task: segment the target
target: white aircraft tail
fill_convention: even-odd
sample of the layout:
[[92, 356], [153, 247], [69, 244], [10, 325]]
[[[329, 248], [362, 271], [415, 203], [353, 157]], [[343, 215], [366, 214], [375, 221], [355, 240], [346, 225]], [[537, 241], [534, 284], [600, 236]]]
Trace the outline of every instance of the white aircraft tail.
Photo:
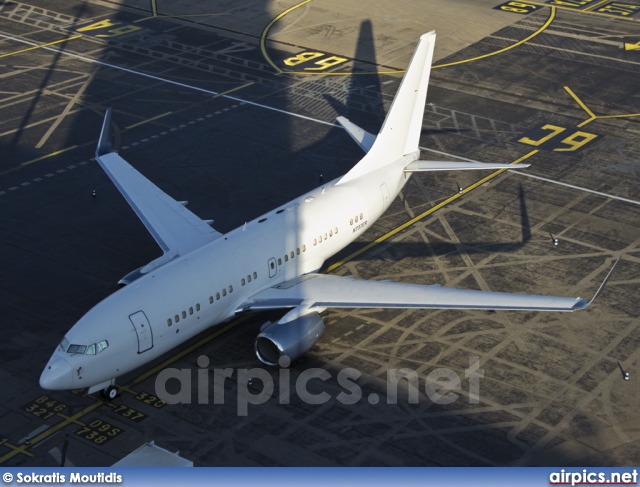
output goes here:
[[341, 179], [338, 184], [344, 183], [392, 163], [404, 156], [419, 151], [419, 141], [422, 128], [422, 124], [436, 36], [434, 31], [422, 35], [418, 45], [381, 129], [375, 140], [364, 158], [345, 175]]

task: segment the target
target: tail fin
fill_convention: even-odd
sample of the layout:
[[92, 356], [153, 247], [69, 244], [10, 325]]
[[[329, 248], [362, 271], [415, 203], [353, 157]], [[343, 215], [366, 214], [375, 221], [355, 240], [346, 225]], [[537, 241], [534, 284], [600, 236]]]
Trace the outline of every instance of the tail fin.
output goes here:
[[338, 184], [351, 180], [396, 161], [406, 154], [414, 153], [419, 150], [418, 146], [422, 127], [422, 123], [436, 36], [434, 31], [422, 35], [418, 45], [392, 104], [391, 108], [373, 145], [365, 157], [344, 176]]

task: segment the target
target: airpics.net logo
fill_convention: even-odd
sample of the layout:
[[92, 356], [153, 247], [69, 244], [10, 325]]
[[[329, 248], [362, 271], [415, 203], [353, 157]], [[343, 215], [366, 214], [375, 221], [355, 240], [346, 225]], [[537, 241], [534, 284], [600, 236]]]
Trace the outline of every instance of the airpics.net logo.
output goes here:
[[608, 472], [598, 471], [590, 471], [586, 469], [579, 471], [566, 471], [563, 469], [558, 472], [552, 472], [549, 476], [549, 485], [569, 485], [573, 486], [580, 485], [637, 485], [638, 481], [638, 477], [636, 468], [630, 471], [618, 472], [612, 471]]
[[[270, 372], [263, 368], [240, 369], [228, 368], [209, 368], [210, 362], [208, 356], [202, 355], [197, 359], [198, 369], [186, 368], [167, 368], [159, 373], [155, 382], [156, 396], [169, 404], [211, 404], [225, 404], [225, 399], [234, 392], [238, 416], [248, 416], [250, 405], [260, 405], [274, 399], [280, 404], [290, 404], [293, 396], [307, 404], [322, 405], [333, 399], [344, 405], [353, 405], [363, 400], [363, 391], [358, 382], [363, 373], [354, 368], [343, 368], [334, 376], [324, 368], [311, 368], [301, 371], [293, 380], [289, 357], [284, 356], [279, 359], [280, 370]], [[464, 369], [467, 389], [463, 395], [463, 381], [457, 372], [448, 368], [437, 368], [422, 377], [414, 370], [407, 368], [386, 370], [386, 396], [382, 398], [388, 404], [398, 404], [399, 399], [414, 405], [425, 399], [435, 404], [444, 405], [451, 404], [466, 395], [470, 404], [478, 404], [480, 399], [480, 378], [484, 376], [484, 370], [480, 368], [479, 357], [469, 356], [469, 368]], [[372, 406], [382, 401], [379, 393], [369, 393], [365, 398]], [[328, 383], [332, 381], [339, 387], [324, 387], [318, 392], [319, 381]], [[227, 380], [236, 384], [236, 388], [224, 386]]]

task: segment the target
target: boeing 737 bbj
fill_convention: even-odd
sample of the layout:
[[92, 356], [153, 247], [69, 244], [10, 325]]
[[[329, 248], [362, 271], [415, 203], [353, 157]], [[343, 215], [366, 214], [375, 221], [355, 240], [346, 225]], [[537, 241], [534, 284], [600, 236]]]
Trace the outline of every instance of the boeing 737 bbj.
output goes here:
[[383, 214], [414, 172], [427, 171], [509, 168], [506, 164], [426, 161], [420, 160], [419, 142], [436, 35], [432, 32], [422, 36], [379, 134], [375, 137], [341, 116], [338, 121], [367, 154], [346, 174], [224, 235], [146, 179], [110, 147], [110, 109], [106, 113], [95, 157], [165, 253], [161, 257], [122, 278], [126, 285], [88, 311], [67, 333], [51, 357], [40, 378], [42, 388], [57, 390], [88, 388], [89, 393], [101, 391], [109, 398], [116, 397], [115, 379], [155, 359], [208, 328], [216, 326], [239, 313], [253, 310], [290, 309], [278, 322], [263, 325], [254, 346], [258, 359], [268, 365], [276, 365], [282, 355], [294, 360], [306, 353], [320, 337], [325, 327], [320, 313], [329, 308], [416, 308], [569, 311], [586, 308], [591, 301], [570, 298], [475, 291], [383, 281], [370, 281], [317, 273], [325, 261], [355, 240]]

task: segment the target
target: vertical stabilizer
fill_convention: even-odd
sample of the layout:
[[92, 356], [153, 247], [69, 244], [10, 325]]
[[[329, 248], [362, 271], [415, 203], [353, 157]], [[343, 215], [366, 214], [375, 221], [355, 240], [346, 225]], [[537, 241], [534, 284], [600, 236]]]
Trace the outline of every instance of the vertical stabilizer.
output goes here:
[[392, 104], [391, 108], [375, 141], [367, 155], [342, 178], [338, 184], [343, 183], [395, 162], [403, 156], [417, 151], [421, 132], [428, 85], [433, 56], [436, 35], [434, 31], [422, 35], [418, 45]]

